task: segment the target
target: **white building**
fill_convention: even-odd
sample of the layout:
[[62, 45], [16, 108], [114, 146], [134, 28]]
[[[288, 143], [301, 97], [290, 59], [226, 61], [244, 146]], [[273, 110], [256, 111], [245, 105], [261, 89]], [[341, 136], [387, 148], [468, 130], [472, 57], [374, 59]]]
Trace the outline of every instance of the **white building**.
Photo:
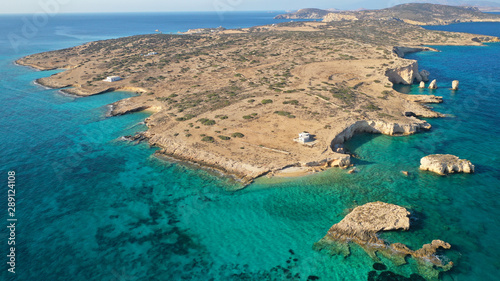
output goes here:
[[299, 134], [298, 142], [304, 143], [309, 142], [311, 141], [311, 137], [309, 133], [305, 132], [303, 132]]
[[110, 76], [108, 77], [102, 81], [110, 82], [114, 82], [122, 80], [122, 78], [118, 76]]
[[150, 52], [144, 56], [151, 56], [156, 55], [159, 53], [155, 52]]

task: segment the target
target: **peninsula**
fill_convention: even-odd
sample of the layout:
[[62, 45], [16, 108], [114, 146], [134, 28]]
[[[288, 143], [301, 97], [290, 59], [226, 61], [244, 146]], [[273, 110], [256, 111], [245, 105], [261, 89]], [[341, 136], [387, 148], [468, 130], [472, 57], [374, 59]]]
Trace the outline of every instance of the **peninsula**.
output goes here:
[[[341, 145], [356, 133], [366, 132], [393, 135], [407, 135], [430, 129], [430, 124], [416, 117], [441, 117], [421, 103], [442, 101], [439, 97], [427, 99], [404, 95], [391, 89], [394, 83], [410, 84], [428, 80], [428, 73], [419, 69], [417, 61], [404, 59], [407, 52], [434, 51], [429, 45], [480, 45], [484, 42], [499, 42], [497, 37], [426, 30], [418, 26], [393, 17], [379, 18], [368, 17], [355, 20], [283, 23], [235, 30], [217, 29], [203, 29], [180, 35], [159, 34], [145, 35], [93, 42], [71, 48], [31, 55], [20, 59], [16, 63], [43, 70], [62, 69], [66, 71], [36, 80], [40, 84], [80, 96], [86, 96], [121, 90], [137, 92], [136, 96], [119, 101], [111, 105], [110, 116], [145, 110], [151, 111], [152, 115], [145, 120], [149, 129], [140, 136], [159, 148], [158, 154], [198, 163], [240, 177], [245, 183], [265, 174], [278, 175], [293, 167], [294, 172], [311, 172], [334, 166], [348, 167], [351, 159]], [[302, 143], [294, 141], [304, 131], [308, 133], [311, 142]], [[425, 4], [428, 17], [433, 17], [436, 5]]]

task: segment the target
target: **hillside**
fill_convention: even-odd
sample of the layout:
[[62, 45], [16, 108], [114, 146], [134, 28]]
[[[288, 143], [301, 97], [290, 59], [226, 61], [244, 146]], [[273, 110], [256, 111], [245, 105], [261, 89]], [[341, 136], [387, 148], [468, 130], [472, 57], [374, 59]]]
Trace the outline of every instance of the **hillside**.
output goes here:
[[[478, 8], [472, 7], [465, 7], [442, 5], [423, 3], [411, 3], [398, 5], [390, 8], [377, 10], [348, 11], [342, 12], [332, 12], [325, 15], [323, 19], [327, 22], [345, 20], [370, 20], [393, 19], [401, 20], [408, 23], [418, 25], [439, 25], [464, 22], [500, 21], [500, 15], [483, 13]], [[281, 18], [300, 18], [301, 13], [293, 13], [291, 14], [277, 16]]]
[[296, 12], [292, 13], [279, 15], [274, 18], [277, 19], [321, 19], [323, 18], [328, 14], [332, 12], [328, 10], [317, 9], [311, 8], [307, 8], [305, 9], [301, 9]]

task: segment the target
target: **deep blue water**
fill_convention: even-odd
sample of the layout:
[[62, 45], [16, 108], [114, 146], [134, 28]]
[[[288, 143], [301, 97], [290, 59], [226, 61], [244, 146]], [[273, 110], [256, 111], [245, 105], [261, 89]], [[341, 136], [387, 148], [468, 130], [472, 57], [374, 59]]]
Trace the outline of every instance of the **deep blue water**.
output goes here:
[[[500, 29], [496, 27], [494, 23], [482, 22], [476, 23], [465, 23], [453, 24], [441, 26], [425, 26], [426, 29], [435, 30], [449, 31], [454, 32], [462, 32], [476, 34], [480, 34], [494, 36], [500, 36]], [[496, 12], [490, 14], [500, 14], [500, 13]]]
[[[443, 280], [496, 280], [500, 267], [499, 218], [500, 180], [500, 131], [496, 125], [500, 113], [499, 80], [500, 43], [480, 47], [439, 47], [440, 53], [421, 53], [412, 55], [441, 87], [432, 94], [442, 95], [446, 101], [435, 108], [454, 117], [429, 120], [433, 127], [432, 132], [406, 137], [364, 135], [353, 138], [347, 146], [361, 158], [356, 161], [359, 173], [350, 176], [343, 170], [333, 170], [299, 179], [261, 179], [244, 190], [235, 192], [230, 180], [190, 166], [159, 160], [152, 156], [154, 148], [120, 141], [120, 137], [147, 129], [141, 122], [148, 113], [138, 113], [110, 118], [105, 117], [106, 105], [131, 95], [123, 91], [85, 98], [75, 98], [36, 86], [31, 81], [54, 72], [40, 72], [13, 65], [14, 60], [27, 54], [77, 45], [87, 41], [153, 32], [156, 28], [169, 33], [200, 27], [242, 27], [276, 22], [269, 13], [225, 13], [223, 20], [218, 14], [198, 13], [95, 15], [57, 15], [28, 37], [23, 35], [23, 16], [0, 16], [0, 171], [4, 190], [8, 170], [16, 170], [17, 176], [16, 276], [6, 272], [7, 232], [1, 231], [0, 244], [1, 280], [265, 280], [306, 280], [311, 274], [323, 280], [366, 280], [373, 263], [361, 250], [354, 247], [352, 255], [346, 259], [312, 251], [312, 244], [317, 241], [355, 205], [378, 200], [405, 206], [418, 215], [419, 225], [410, 231], [383, 234], [390, 242], [403, 242], [414, 249], [434, 239], [442, 239], [454, 245], [446, 254], [457, 266], [443, 276]], [[419, 158], [432, 153], [451, 153], [471, 160], [477, 167], [477, 174], [441, 177], [418, 171]], [[499, 35], [500, 23], [481, 24], [481, 34]], [[409, 276], [414, 270], [413, 263], [396, 268], [384, 260], [391, 270]], [[9, 40], [13, 33], [25, 38], [16, 50]], [[448, 89], [455, 78], [461, 81], [461, 89], [455, 93]], [[6, 192], [2, 192], [0, 203], [6, 209]], [[1, 211], [0, 221], [6, 223], [6, 213]], [[421, 93], [417, 87], [411, 87], [409, 93]], [[401, 170], [410, 171], [410, 177], [402, 176]]]

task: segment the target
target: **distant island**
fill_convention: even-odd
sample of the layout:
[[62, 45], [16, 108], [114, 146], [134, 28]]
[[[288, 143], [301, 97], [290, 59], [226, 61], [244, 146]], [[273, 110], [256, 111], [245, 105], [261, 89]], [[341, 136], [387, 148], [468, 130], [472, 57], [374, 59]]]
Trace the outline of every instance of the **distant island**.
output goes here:
[[[418, 3], [411, 3], [394, 6], [390, 8], [377, 10], [343, 11], [335, 11], [316, 9], [302, 9], [297, 12], [279, 15], [274, 18], [279, 19], [322, 19], [326, 22], [349, 20], [400, 20], [410, 24], [419, 25], [442, 25], [455, 23], [468, 22], [500, 21], [500, 15], [483, 13], [476, 7], [466, 7]], [[495, 11], [492, 7], [489, 11]]]
[[484, 42], [500, 42], [499, 38], [489, 36], [426, 30], [414, 24], [447, 23], [451, 22], [497, 20], [497, 16], [482, 14], [476, 10], [427, 4], [408, 4], [377, 11], [365, 11], [333, 14], [346, 16], [341, 20], [329, 20], [331, 13], [325, 15], [325, 22], [297, 22], [230, 30], [219, 28], [194, 30], [182, 35], [157, 34], [143, 35], [93, 42], [71, 48], [31, 55], [20, 59], [16, 63], [42, 70], [61, 69], [66, 71], [36, 80], [40, 84], [80, 96], [86, 96], [121, 90], [137, 92], [137, 96], [118, 101], [110, 106], [109, 116], [147, 110], [153, 113], [146, 121], [148, 130], [133, 138], [146, 140], [152, 145], [161, 148], [156, 154], [198, 163], [236, 176], [246, 183], [260, 176], [296, 176], [318, 171], [335, 166], [350, 168], [350, 156], [342, 144], [357, 133], [365, 132], [392, 135], [407, 135], [430, 129], [430, 125], [417, 117], [441, 117], [422, 103], [441, 102], [441, 97], [400, 94], [392, 89], [394, 83], [410, 84], [427, 80], [434, 75], [419, 69], [417, 61], [404, 59], [406, 52], [433, 51], [430, 45], [480, 45]]

